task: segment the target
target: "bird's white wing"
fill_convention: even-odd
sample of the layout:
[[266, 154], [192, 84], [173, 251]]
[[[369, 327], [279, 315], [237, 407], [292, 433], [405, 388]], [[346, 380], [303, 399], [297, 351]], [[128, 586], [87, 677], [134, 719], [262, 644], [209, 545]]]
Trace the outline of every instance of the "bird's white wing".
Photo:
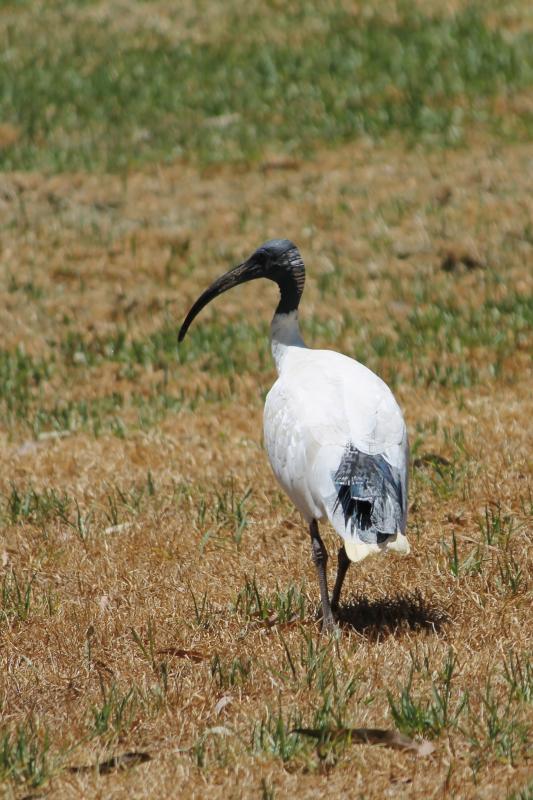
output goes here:
[[283, 380], [278, 379], [267, 395], [264, 411], [264, 434], [265, 444], [273, 471], [279, 483], [309, 523], [313, 518], [322, 515], [322, 509], [315, 504], [311, 495], [308, 479], [309, 450], [305, 427], [299, 415], [294, 396]]
[[352, 359], [332, 351], [300, 350], [295, 352], [283, 372], [283, 381], [290, 403], [301, 422], [302, 427], [322, 446], [333, 445], [345, 446], [348, 440], [362, 452], [372, 455], [382, 454], [400, 445], [405, 437], [405, 426], [401, 412], [390, 390], [384, 382], [369, 369]]
[[[407, 500], [407, 436], [402, 414], [392, 394], [384, 382], [364, 366], [336, 352], [296, 349], [288, 355], [280, 378], [267, 399], [265, 414], [265, 435], [269, 454], [286, 461], [281, 477], [272, 463], [278, 479], [305, 516], [327, 516], [340, 534], [345, 537], [357, 536], [372, 542], [381, 534], [385, 536], [405, 529]], [[277, 416], [277, 424], [267, 424], [267, 417], [273, 418], [273, 410]], [[372, 519], [362, 513], [372, 508]], [[290, 487], [283, 476], [290, 475]]]

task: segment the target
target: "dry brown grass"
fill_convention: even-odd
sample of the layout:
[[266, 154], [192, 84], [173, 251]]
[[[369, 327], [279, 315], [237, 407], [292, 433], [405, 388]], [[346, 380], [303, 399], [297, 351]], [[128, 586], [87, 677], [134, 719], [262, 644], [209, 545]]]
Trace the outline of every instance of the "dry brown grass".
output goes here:
[[[119, 177], [4, 175], [0, 190], [2, 348], [56, 360], [54, 370], [32, 397], [33, 406], [122, 394], [123, 436], [78, 429], [61, 436], [33, 438], [25, 420], [6, 422], [0, 434], [0, 491], [5, 498], [1, 573], [24, 584], [34, 575], [28, 615], [9, 612], [0, 623], [2, 719], [9, 730], [33, 721], [38, 741], [48, 729], [52, 778], [35, 796], [72, 797], [406, 797], [503, 798], [527, 782], [527, 746], [519, 743], [509, 759], [486, 736], [488, 711], [482, 697], [490, 680], [504, 721], [507, 686], [502, 676], [510, 652], [524, 660], [532, 644], [529, 528], [532, 399], [526, 331], [492, 378], [486, 371], [491, 345], [472, 346], [468, 358], [481, 379], [471, 387], [413, 383], [411, 366], [386, 355], [375, 364], [396, 387], [419, 458], [434, 452], [451, 462], [456, 472], [441, 481], [430, 463], [419, 463], [412, 481], [410, 527], [413, 554], [405, 560], [370, 560], [348, 573], [342, 640], [323, 657], [341, 686], [354, 677], [356, 689], [344, 712], [347, 724], [392, 727], [387, 691], [397, 700], [415, 659], [414, 695], [428, 702], [450, 651], [456, 659], [451, 702], [470, 692], [470, 716], [442, 730], [431, 759], [356, 744], [321, 760], [312, 746], [288, 760], [250, 749], [253, 727], [280, 707], [286, 717], [297, 710], [308, 725], [323, 696], [300, 659], [300, 648], [325, 646], [314, 621], [318, 592], [306, 532], [293, 508], [277, 489], [261, 446], [261, 398], [275, 375], [254, 358], [243, 373], [210, 369], [209, 354], [167, 370], [166, 393], [200, 398], [142, 427], [132, 397], [160, 392], [163, 370], [151, 364], [130, 375], [124, 365], [103, 358], [91, 365], [65, 363], [57, 351], [67, 329], [80, 332], [87, 341], [123, 328], [131, 339], [145, 337], [171, 320], [178, 324], [192, 299], [212, 278], [272, 235], [286, 235], [299, 243], [310, 272], [301, 316], [335, 324], [328, 341], [346, 352], [369, 348], [373, 334], [393, 332], [417, 302], [414, 287], [425, 284], [433, 301], [452, 293], [465, 312], [488, 300], [531, 292], [531, 200], [527, 149], [478, 140], [466, 151], [428, 154], [358, 143], [305, 164], [272, 161], [249, 173], [222, 169], [202, 174], [181, 165]], [[292, 584], [303, 589], [307, 604], [301, 624], [268, 628], [234, 608], [237, 595], [254, 575], [257, 586], [270, 596]], [[29, 487], [66, 492], [88, 519], [85, 536], [77, 530], [74, 506], [65, 517], [8, 520], [6, 498]], [[252, 325], [271, 316], [275, 291], [250, 285], [224, 298], [194, 325], [218, 321], [222, 338], [226, 321], [243, 317]], [[514, 518], [512, 534], [485, 545], [479, 574], [450, 569], [453, 532], [461, 565], [476, 550], [487, 508], [490, 519]], [[115, 729], [94, 733], [94, 713], [114, 687], [122, 698], [133, 688], [131, 714]], [[238, 546], [232, 516], [212, 517], [217, 492], [228, 497], [231, 479], [237, 498], [252, 486], [247, 525]], [[96, 764], [112, 755], [135, 750], [148, 752], [153, 760], [118, 773], [70, 772], [68, 766]], [[510, 553], [523, 572], [519, 587], [512, 592], [500, 573]], [[422, 351], [412, 357], [456, 366], [465, 355]], [[343, 276], [321, 295], [318, 282], [338, 267]], [[141, 496], [137, 509], [121, 504], [117, 489]], [[531, 721], [526, 703], [511, 710], [523, 727]], [[31, 791], [7, 782], [6, 797]], [[183, 658], [171, 649], [196, 650], [197, 659]], [[228, 678], [235, 658], [245, 671]], [[326, 534], [330, 554], [338, 547], [333, 534]], [[343, 328], [343, 314], [361, 323]], [[118, 503], [117, 521], [110, 511], [110, 498]]]

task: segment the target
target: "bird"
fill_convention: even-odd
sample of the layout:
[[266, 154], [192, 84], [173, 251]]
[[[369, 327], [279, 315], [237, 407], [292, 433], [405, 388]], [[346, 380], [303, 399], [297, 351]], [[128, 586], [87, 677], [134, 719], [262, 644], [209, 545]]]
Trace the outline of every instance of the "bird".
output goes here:
[[[361, 561], [369, 555], [390, 551], [406, 555], [411, 550], [406, 536], [407, 512], [409, 443], [404, 418], [391, 390], [383, 380], [361, 363], [336, 351], [307, 348], [300, 333], [298, 313], [305, 282], [305, 266], [299, 250], [289, 239], [273, 239], [264, 243], [246, 260], [217, 278], [198, 298], [187, 313], [178, 335], [178, 341], [182, 342], [193, 320], [208, 303], [226, 291], [248, 281], [264, 278], [278, 284], [280, 296], [270, 327], [271, 349], [278, 376], [267, 395], [264, 408], [264, 443], [275, 478], [302, 516], [309, 529], [312, 557], [317, 573], [321, 604], [322, 630], [336, 632], [342, 586], [350, 564]], [[320, 534], [319, 523], [323, 520], [331, 524], [342, 540], [338, 553], [336, 578], [331, 598], [328, 593], [327, 574], [328, 553]]]

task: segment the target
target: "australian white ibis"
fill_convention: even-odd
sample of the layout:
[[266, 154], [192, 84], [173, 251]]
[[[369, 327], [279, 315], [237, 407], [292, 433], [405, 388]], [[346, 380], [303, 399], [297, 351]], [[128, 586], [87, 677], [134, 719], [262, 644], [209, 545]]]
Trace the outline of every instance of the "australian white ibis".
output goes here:
[[[264, 438], [270, 462], [276, 478], [309, 525], [313, 559], [318, 573], [324, 629], [335, 628], [334, 615], [338, 610], [341, 589], [350, 561], [357, 562], [371, 554], [389, 550], [404, 554], [410, 552], [406, 536], [408, 468], [408, 438], [402, 414], [389, 387], [370, 370], [353, 359], [333, 351], [308, 349], [299, 334], [298, 307], [304, 287], [305, 267], [297, 246], [285, 239], [274, 239], [260, 246], [249, 259], [218, 278], [198, 299], [189, 311], [179, 333], [179, 342], [183, 339], [193, 319], [213, 298], [241, 283], [265, 277], [277, 283], [281, 296], [271, 324], [271, 346], [278, 377], [267, 396], [264, 411]], [[320, 519], [328, 519], [344, 542], [338, 551], [338, 570], [331, 600], [328, 595], [326, 569], [328, 556], [317, 525]]]

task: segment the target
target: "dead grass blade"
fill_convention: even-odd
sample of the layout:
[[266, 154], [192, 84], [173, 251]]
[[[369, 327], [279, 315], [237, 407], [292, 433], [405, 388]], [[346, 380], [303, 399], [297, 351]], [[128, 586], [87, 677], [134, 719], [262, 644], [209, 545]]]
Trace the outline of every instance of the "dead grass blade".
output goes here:
[[190, 650], [174, 647], [167, 647], [169, 648], [164, 648], [157, 651], [157, 655], [167, 655], [190, 660], [196, 663], [209, 658], [209, 654], [203, 653], [196, 650]]
[[74, 773], [85, 773], [97, 769], [98, 773], [102, 775], [106, 775], [115, 771], [129, 769], [152, 760], [152, 756], [149, 753], [140, 751], [133, 751], [117, 755], [95, 765], [89, 765], [73, 766], [69, 767], [69, 772]]
[[450, 466], [450, 462], [448, 459], [437, 453], [428, 452], [423, 454], [418, 458], [414, 459], [413, 466], [416, 468], [420, 468], [426, 466], [433, 466], [437, 467], [441, 466], [446, 467]]
[[303, 622], [298, 614], [293, 615], [287, 620], [281, 620], [279, 614], [273, 613], [268, 618], [260, 620], [260, 626], [269, 629], [276, 627], [278, 630], [293, 627], [297, 624]]
[[317, 729], [305, 728], [295, 728], [291, 732], [317, 739], [321, 744], [344, 740], [350, 743], [370, 744], [384, 746], [396, 749], [414, 752], [417, 756], [424, 757], [432, 753], [435, 749], [433, 744], [426, 740], [418, 742], [404, 735], [393, 729], [353, 728], [336, 728]]

